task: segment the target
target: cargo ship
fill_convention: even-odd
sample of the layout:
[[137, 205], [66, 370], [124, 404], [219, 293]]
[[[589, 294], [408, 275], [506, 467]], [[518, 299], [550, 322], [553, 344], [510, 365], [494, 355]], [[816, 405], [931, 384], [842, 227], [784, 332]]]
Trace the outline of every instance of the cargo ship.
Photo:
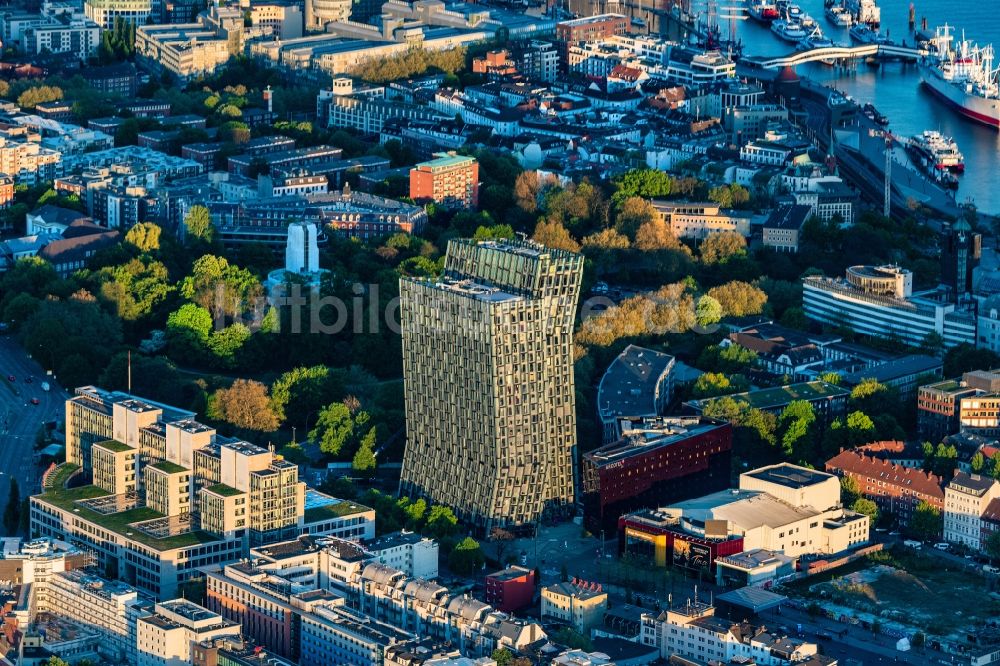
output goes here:
[[920, 64], [921, 82], [940, 99], [946, 102], [962, 115], [968, 119], [1000, 129], [1000, 84], [998, 80], [998, 69], [994, 65], [994, 51], [992, 45], [981, 47], [963, 38], [954, 45], [950, 27], [946, 25], [937, 29], [932, 43], [935, 53], [924, 58]]

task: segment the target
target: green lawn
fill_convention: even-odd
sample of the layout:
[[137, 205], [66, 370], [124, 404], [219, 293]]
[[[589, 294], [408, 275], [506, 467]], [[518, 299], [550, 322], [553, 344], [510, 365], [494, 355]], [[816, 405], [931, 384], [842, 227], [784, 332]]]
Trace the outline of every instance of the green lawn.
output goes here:
[[69, 479], [79, 468], [79, 466], [71, 463], [63, 463], [58, 469], [49, 479], [49, 487], [53, 489], [59, 489], [63, 488]]

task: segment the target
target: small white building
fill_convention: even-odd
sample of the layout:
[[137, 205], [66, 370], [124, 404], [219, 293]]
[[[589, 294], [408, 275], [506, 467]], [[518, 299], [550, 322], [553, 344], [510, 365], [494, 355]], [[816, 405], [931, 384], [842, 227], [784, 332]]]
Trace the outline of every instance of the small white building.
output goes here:
[[981, 517], [992, 500], [1000, 496], [1000, 483], [988, 476], [958, 472], [945, 487], [943, 535], [945, 541], [962, 544], [976, 550], [981, 550]]
[[138, 619], [136, 624], [137, 666], [180, 666], [191, 662], [192, 644], [227, 636], [239, 636], [241, 629], [239, 624], [225, 620], [221, 616], [187, 600], [177, 599], [157, 604], [153, 614]]

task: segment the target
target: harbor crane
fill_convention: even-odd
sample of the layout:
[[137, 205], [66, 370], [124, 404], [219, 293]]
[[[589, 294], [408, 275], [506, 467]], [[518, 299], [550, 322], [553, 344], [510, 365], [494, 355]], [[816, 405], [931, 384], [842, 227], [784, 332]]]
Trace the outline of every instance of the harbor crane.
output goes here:
[[873, 137], [880, 137], [884, 139], [885, 143], [884, 186], [883, 214], [886, 218], [890, 217], [891, 211], [891, 172], [893, 160], [893, 147], [895, 142], [904, 143], [898, 137], [888, 130], [870, 129], [868, 134]]

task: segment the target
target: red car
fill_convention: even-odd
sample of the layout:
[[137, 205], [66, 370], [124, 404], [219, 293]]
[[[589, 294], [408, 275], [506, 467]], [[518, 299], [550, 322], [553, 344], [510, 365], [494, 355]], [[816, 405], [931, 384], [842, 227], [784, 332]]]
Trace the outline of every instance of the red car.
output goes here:
[[12, 375], [8, 375], [8, 380], [12, 382], [14, 382], [16, 381], [16, 377], [15, 376], [11, 374]]
[[37, 398], [32, 398], [31, 400], [31, 404], [35, 405], [39, 405], [40, 403], [39, 399]]

